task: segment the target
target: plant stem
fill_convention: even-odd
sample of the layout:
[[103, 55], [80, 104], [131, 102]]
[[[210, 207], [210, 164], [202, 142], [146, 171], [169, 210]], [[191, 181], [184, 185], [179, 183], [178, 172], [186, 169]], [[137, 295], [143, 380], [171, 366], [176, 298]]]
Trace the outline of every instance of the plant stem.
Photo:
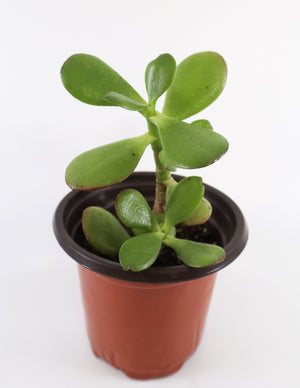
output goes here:
[[[158, 214], [164, 214], [166, 203], [166, 190], [168, 182], [172, 179], [170, 172], [165, 165], [163, 165], [159, 159], [159, 153], [162, 149], [159, 137], [151, 146], [154, 154], [154, 158], [156, 167], [156, 182], [155, 195], [155, 199], [153, 207], [153, 213]], [[148, 121], [148, 127], [149, 133], [153, 136], [158, 136], [158, 131], [155, 125]]]

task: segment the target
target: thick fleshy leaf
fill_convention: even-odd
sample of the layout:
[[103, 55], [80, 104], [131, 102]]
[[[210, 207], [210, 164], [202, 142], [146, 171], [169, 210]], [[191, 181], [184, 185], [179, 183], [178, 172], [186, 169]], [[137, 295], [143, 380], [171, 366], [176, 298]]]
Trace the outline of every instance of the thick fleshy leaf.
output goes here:
[[194, 168], [200, 168], [211, 164], [222, 156], [227, 150], [229, 145], [227, 141], [223, 136], [212, 130], [207, 128], [202, 128], [196, 125], [183, 122], [157, 113], [156, 115], [151, 117], [149, 120], [156, 124], [159, 129], [164, 156], [165, 159], [170, 166], [193, 169]]
[[179, 239], [170, 237], [167, 237], [164, 241], [165, 244], [173, 249], [179, 258], [187, 265], [191, 267], [202, 267], [211, 265], [223, 260], [225, 256], [225, 251], [221, 247], [214, 245], [196, 242], [188, 240]]
[[128, 227], [133, 228], [146, 229], [146, 230], [155, 232], [160, 230], [158, 223], [151, 210], [146, 200], [140, 192], [136, 190], [132, 189], [128, 189], [121, 192], [118, 196], [116, 200], [116, 211], [118, 216], [122, 223]]
[[113, 105], [122, 107], [123, 108], [134, 111], [141, 111], [147, 108], [147, 105], [129, 98], [121, 94], [114, 92], [110, 92], [104, 96], [104, 100], [107, 101]]
[[188, 225], [198, 225], [202, 224], [207, 221], [210, 217], [212, 213], [212, 207], [210, 203], [203, 197], [200, 203], [193, 213], [188, 217], [182, 221], [183, 224]]
[[154, 60], [147, 65], [145, 76], [146, 88], [149, 98], [150, 103], [157, 100], [164, 92], [168, 89], [172, 82], [175, 74], [176, 68], [176, 63], [174, 58], [169, 54], [162, 54]]
[[132, 231], [134, 236], [138, 236], [146, 233], [149, 233], [149, 231], [145, 229], [133, 228], [132, 227]]
[[112, 185], [123, 180], [133, 172], [137, 165], [146, 147], [150, 144], [153, 138], [147, 133], [142, 136], [128, 139], [117, 142], [93, 149], [78, 156], [68, 165], [66, 172], [66, 182], [73, 190], [91, 190]]
[[104, 209], [99, 207], [90, 207], [84, 210], [82, 218], [82, 225], [85, 236], [91, 247], [101, 254], [114, 258], [118, 257], [119, 250], [123, 243], [130, 238], [129, 234], [127, 232], [117, 219], [111, 213]]
[[94, 105], [111, 106], [109, 105], [115, 105], [105, 100], [103, 98], [108, 92], [116, 92], [126, 96], [138, 102], [145, 103], [143, 99], [120, 75], [101, 60], [94, 56], [86, 54], [76, 54], [69, 57], [62, 67], [61, 72], [62, 81], [65, 87], [74, 97], [83, 102]]
[[163, 112], [165, 115], [179, 119], [184, 119], [193, 115], [199, 112], [211, 104], [220, 94], [224, 88], [227, 76], [227, 68], [224, 59], [218, 54], [214, 52], [202, 52], [190, 56], [178, 65], [176, 73], [172, 84], [167, 92]]
[[158, 232], [156, 233], [148, 233], [137, 236], [130, 239], [125, 242], [122, 246], [120, 250], [119, 255], [120, 262], [124, 270], [141, 271], [146, 269], [154, 263], [157, 258], [161, 248], [163, 236], [163, 233]]
[[159, 154], [159, 159], [162, 164], [170, 171], [174, 172], [178, 169], [176, 167], [171, 165], [170, 162], [166, 156], [164, 152], [165, 151], [161, 151]]
[[[210, 217], [212, 213], [212, 207], [210, 203], [203, 196], [199, 204], [192, 214], [183, 220], [181, 223], [187, 225], [198, 225], [202, 224], [207, 221]], [[178, 183], [173, 179], [168, 183], [166, 193], [166, 201], [168, 202], [170, 196], [172, 192], [177, 185]]]
[[209, 121], [204, 119], [199, 119], [201, 120], [197, 120], [193, 122], [192, 121], [192, 125], [201, 126], [199, 127], [206, 128], [212, 130], [213, 130], [213, 128]]
[[202, 184], [202, 178], [193, 176], [185, 178], [179, 182], [171, 193], [166, 205], [165, 214], [165, 220], [163, 229], [167, 231], [173, 226], [179, 223], [192, 214], [199, 204], [203, 196], [204, 192], [204, 187]]

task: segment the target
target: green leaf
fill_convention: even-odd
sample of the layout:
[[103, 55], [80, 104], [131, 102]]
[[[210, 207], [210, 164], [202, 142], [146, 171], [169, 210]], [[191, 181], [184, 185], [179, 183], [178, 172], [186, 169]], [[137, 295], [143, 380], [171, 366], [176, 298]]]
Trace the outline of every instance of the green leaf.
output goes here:
[[110, 92], [117, 92], [133, 100], [143, 103], [146, 103], [141, 96], [116, 72], [101, 60], [94, 56], [86, 54], [76, 54], [69, 57], [62, 67], [61, 72], [62, 81], [65, 87], [74, 97], [83, 102], [94, 105], [106, 106], [115, 105], [107, 101], [103, 101], [103, 97]]
[[200, 126], [200, 127], [208, 129], [213, 130], [213, 128], [209, 121], [204, 119], [199, 119], [201, 120], [197, 120], [191, 123], [193, 125]]
[[152, 142], [154, 138], [147, 133], [141, 136], [120, 141], [90, 150], [76, 157], [68, 166], [66, 172], [66, 182], [72, 189], [79, 190], [91, 190], [112, 185], [123, 180], [133, 172], [137, 165], [146, 147]]
[[159, 130], [164, 156], [170, 166], [193, 169], [203, 167], [211, 164], [222, 156], [227, 150], [229, 145], [227, 141], [223, 136], [212, 130], [207, 128], [202, 128], [196, 125], [190, 124], [171, 118], [161, 115], [163, 114], [156, 113], [156, 115], [149, 118], [150, 121], [156, 124]]
[[146, 108], [147, 108], [147, 105], [134, 100], [127, 97], [121, 94], [114, 92], [110, 92], [103, 97], [105, 101], [107, 101], [113, 105], [122, 107], [123, 108], [134, 111], [141, 111]]
[[175, 74], [176, 68], [176, 63], [174, 58], [169, 54], [162, 54], [154, 60], [148, 64], [145, 75], [146, 87], [147, 92], [149, 97], [149, 102], [151, 103], [155, 101], [168, 89], [172, 82]]
[[149, 233], [149, 231], [145, 229], [133, 228], [132, 227], [132, 231], [134, 236], [138, 236], [142, 234]]
[[140, 235], [132, 238], [126, 241], [122, 246], [120, 250], [119, 255], [120, 262], [124, 270], [141, 271], [146, 269], [152, 265], [158, 257], [162, 244], [163, 234], [158, 232], [156, 233], [149, 233]]
[[89, 207], [84, 210], [82, 217], [82, 225], [85, 236], [91, 247], [101, 254], [114, 258], [118, 257], [119, 250], [123, 243], [130, 238], [129, 234], [127, 232], [117, 219], [111, 213], [104, 209], [99, 207]]
[[196, 208], [199, 204], [203, 196], [204, 192], [204, 187], [202, 184], [202, 178], [194, 176], [185, 178], [178, 183], [175, 187], [171, 193], [166, 206], [165, 213], [165, 220], [163, 228], [164, 231], [168, 231], [171, 227], [179, 223], [189, 216]]
[[202, 52], [190, 56], [178, 65], [176, 73], [172, 84], [168, 90], [166, 96], [163, 111], [165, 115], [179, 119], [184, 119], [193, 115], [199, 112], [211, 104], [220, 94], [224, 88], [227, 76], [227, 68], [224, 59], [218, 54], [214, 52]]
[[198, 225], [202, 224], [207, 221], [210, 217], [212, 213], [212, 207], [210, 203], [203, 197], [200, 203], [193, 213], [188, 217], [182, 221], [183, 224], [188, 225]]
[[168, 237], [164, 240], [165, 244], [173, 249], [176, 253], [179, 258], [187, 265], [191, 267], [201, 267], [208, 266], [214, 264], [223, 260], [225, 256], [225, 251], [221, 247], [214, 245], [179, 239]]
[[117, 214], [122, 223], [131, 228], [135, 228], [144, 229], [155, 232], [160, 230], [158, 223], [151, 210], [146, 200], [140, 192], [136, 190], [132, 189], [128, 189], [120, 192], [116, 200], [116, 208]]
[[170, 171], [175, 172], [177, 170], [176, 167], [172, 166], [170, 162], [166, 156], [164, 152], [165, 151], [161, 151], [159, 154], [159, 159], [162, 164]]
[[[212, 213], [212, 207], [210, 203], [203, 196], [199, 204], [192, 214], [183, 220], [181, 223], [187, 225], [198, 225], [202, 224], [207, 221], [210, 217]], [[170, 196], [172, 192], [177, 185], [178, 184], [173, 178], [172, 180], [168, 182], [166, 193], [166, 201], [168, 202]]]

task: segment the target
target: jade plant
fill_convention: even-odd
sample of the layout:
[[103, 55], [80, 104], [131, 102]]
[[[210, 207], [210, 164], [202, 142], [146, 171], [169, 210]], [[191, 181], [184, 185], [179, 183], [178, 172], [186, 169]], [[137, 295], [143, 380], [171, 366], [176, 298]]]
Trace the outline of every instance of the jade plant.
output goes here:
[[[176, 168], [197, 169], [210, 165], [224, 154], [228, 148], [228, 142], [223, 136], [214, 131], [212, 125], [206, 119], [200, 119], [190, 123], [183, 121], [201, 111], [213, 102], [223, 90], [227, 74], [226, 64], [219, 54], [212, 52], [202, 52], [191, 55], [178, 65], [170, 54], [162, 54], [148, 64], [145, 73], [145, 79], [148, 101], [144, 100], [119, 74], [97, 57], [85, 54], [74, 54], [63, 64], [61, 71], [62, 81], [66, 89], [77, 99], [88, 104], [100, 106], [116, 106], [137, 112], [145, 117], [147, 125], [143, 134], [90, 150], [76, 157], [66, 169], [66, 182], [74, 190], [92, 190], [112, 185], [122, 181], [134, 171], [147, 146], [152, 146], [156, 168], [155, 200], [152, 209], [139, 191], [132, 189], [121, 191], [116, 199], [115, 208], [118, 219], [110, 212], [102, 208], [93, 206], [84, 210], [82, 218], [83, 231], [91, 247], [105, 257], [118, 258], [124, 270], [140, 271], [148, 268], [155, 262], [163, 246], [167, 246], [174, 250], [179, 260], [188, 266], [195, 267], [207, 266], [223, 260], [225, 253], [222, 247], [212, 244], [203, 243], [182, 239], [176, 237], [176, 226], [180, 223], [187, 225], [200, 225], [208, 220], [212, 212], [211, 204], [204, 198], [204, 186], [200, 177], [192, 176], [176, 182], [171, 174]], [[162, 112], [156, 111], [156, 101], [166, 92]]]

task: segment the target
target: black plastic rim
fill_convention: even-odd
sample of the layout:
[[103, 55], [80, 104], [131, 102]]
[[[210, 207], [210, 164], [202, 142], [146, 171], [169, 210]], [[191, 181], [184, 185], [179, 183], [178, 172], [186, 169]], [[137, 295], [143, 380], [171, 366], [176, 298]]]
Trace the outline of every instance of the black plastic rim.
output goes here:
[[[99, 256], [83, 248], [74, 240], [74, 236], [81, 224], [81, 213], [87, 206], [101, 206], [107, 209], [113, 207], [116, 196], [121, 190], [132, 188], [140, 190], [149, 202], [154, 198], [155, 173], [149, 172], [136, 172], [124, 181], [113, 186], [97, 190], [85, 192], [72, 191], [59, 204], [54, 215], [53, 226], [55, 235], [62, 248], [77, 262], [90, 270], [110, 277], [133, 282], [152, 283], [159, 283], [182, 282], [206, 276], [222, 269], [235, 260], [245, 247], [248, 237], [248, 232], [246, 223], [242, 213], [236, 204], [227, 196], [215, 188], [205, 184], [205, 196], [213, 206], [213, 212], [210, 221], [217, 229], [222, 239], [226, 255], [225, 260], [217, 264], [201, 268], [191, 268], [184, 265], [161, 267], [153, 267], [141, 272], [124, 271], [119, 263]], [[178, 182], [184, 176], [173, 175]]]

